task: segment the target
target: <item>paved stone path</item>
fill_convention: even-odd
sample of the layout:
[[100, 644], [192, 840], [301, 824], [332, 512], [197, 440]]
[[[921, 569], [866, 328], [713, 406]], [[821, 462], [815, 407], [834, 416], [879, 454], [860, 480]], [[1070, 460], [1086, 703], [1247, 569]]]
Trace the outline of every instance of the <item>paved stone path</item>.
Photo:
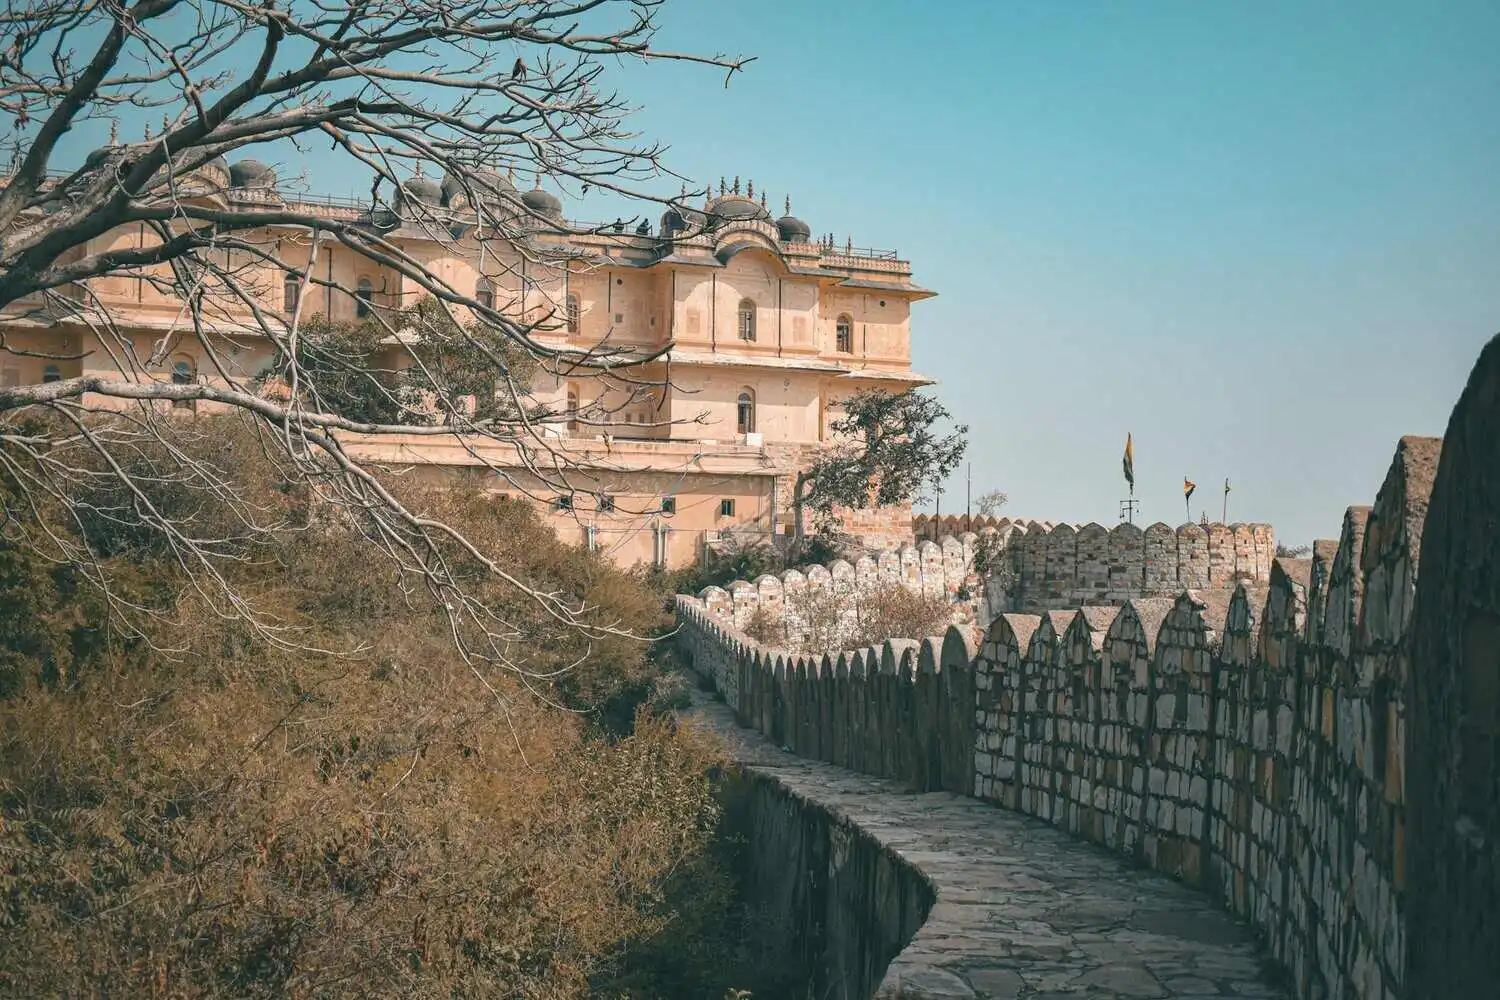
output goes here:
[[688, 716], [720, 734], [740, 761], [843, 817], [914, 866], [933, 884], [938, 898], [924, 925], [889, 969], [878, 998], [972, 998], [976, 1000], [1067, 1000], [1255, 998], [1285, 1000], [1290, 994], [1275, 986], [1247, 928], [1216, 909], [1207, 897], [1031, 818], [951, 793], [914, 793], [895, 782], [861, 775], [777, 749], [757, 733], [737, 727], [728, 708], [699, 696]]

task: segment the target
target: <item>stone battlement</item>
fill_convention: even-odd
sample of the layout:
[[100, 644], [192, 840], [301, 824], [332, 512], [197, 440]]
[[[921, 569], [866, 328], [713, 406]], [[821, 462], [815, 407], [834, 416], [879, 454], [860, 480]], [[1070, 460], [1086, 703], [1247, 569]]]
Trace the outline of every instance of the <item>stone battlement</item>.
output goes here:
[[[898, 584], [914, 592], [955, 604], [954, 622], [985, 625], [1002, 613], [1068, 607], [1121, 605], [1141, 598], [1174, 596], [1186, 589], [1227, 597], [1238, 584], [1263, 585], [1268, 582], [1275, 550], [1274, 532], [1266, 524], [1185, 524], [1175, 530], [1161, 523], [1142, 529], [1125, 523], [1108, 532], [1096, 523], [1082, 527], [1000, 519], [979, 532], [924, 540], [868, 557], [764, 575], [754, 581], [736, 580], [725, 588], [709, 587], [697, 596], [712, 609], [726, 609], [736, 629], [744, 630], [758, 611], [767, 612], [793, 634], [801, 632], [797, 618], [818, 592], [851, 599], [884, 584]], [[848, 617], [856, 614], [857, 600], [848, 600], [842, 608]]]
[[[1419, 543], [1441, 445], [1438, 439], [1404, 438], [1373, 507], [1349, 508], [1338, 542], [1318, 542], [1310, 559], [1277, 559], [1268, 525], [1099, 528], [1000, 526], [1022, 605], [1039, 586], [1047, 602], [1080, 592], [1119, 601], [1118, 605], [1001, 612], [985, 630], [955, 626], [943, 637], [892, 640], [877, 648], [798, 655], [759, 646], [740, 631], [746, 601], [764, 601], [768, 583], [677, 599], [681, 647], [742, 721], [800, 755], [912, 784], [973, 795], [1030, 814], [1204, 890], [1254, 927], [1304, 997], [1340, 996], [1374, 1000], [1403, 995], [1405, 873], [1404, 692]], [[883, 566], [924, 589], [951, 589], [974, 536], [923, 543]], [[1110, 585], [1117, 565], [1126, 567], [1147, 595]], [[859, 567], [818, 574], [823, 586], [860, 578]]]

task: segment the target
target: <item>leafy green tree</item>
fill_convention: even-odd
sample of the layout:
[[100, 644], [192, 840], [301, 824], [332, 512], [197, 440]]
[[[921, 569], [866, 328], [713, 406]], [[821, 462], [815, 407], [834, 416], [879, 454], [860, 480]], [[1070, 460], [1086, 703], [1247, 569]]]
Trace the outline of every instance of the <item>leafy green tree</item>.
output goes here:
[[951, 473], [965, 455], [967, 425], [954, 425], [950, 433], [942, 434], [942, 427], [952, 416], [935, 398], [913, 390], [898, 394], [866, 389], [842, 401], [842, 416], [831, 426], [837, 443], [796, 476], [793, 493], [796, 544], [801, 545], [809, 510], [824, 524], [833, 520], [836, 507], [859, 509], [912, 502], [921, 499], [925, 487]]

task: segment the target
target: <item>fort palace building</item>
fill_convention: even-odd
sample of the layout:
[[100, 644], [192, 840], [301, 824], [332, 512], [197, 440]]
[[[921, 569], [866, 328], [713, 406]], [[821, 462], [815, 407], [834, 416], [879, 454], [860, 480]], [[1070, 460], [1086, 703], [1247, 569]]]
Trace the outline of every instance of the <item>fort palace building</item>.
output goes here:
[[[539, 373], [531, 390], [556, 416], [540, 426], [541, 441], [579, 478], [571, 496], [545, 484], [508, 444], [483, 438], [423, 435], [340, 436], [362, 460], [424, 476], [466, 478], [494, 492], [529, 497], [564, 539], [600, 550], [622, 565], [684, 566], [728, 533], [789, 533], [794, 472], [828, 442], [840, 399], [865, 387], [901, 391], [932, 382], [910, 370], [910, 305], [934, 294], [912, 282], [910, 265], [896, 254], [814, 236], [789, 205], [777, 219], [752, 185], [724, 185], [698, 209], [670, 209], [658, 225], [564, 223], [561, 200], [539, 186], [521, 192], [510, 177], [486, 173], [485, 188], [417, 176], [403, 185], [391, 206], [293, 194], [263, 163], [213, 163], [194, 174], [185, 196], [272, 208], [380, 229], [386, 240], [459, 292], [540, 327], [540, 343], [578, 348], [601, 344], [665, 353], [627, 378], [572, 377], [560, 370]], [[0, 352], [0, 379], [7, 386], [133, 367], [132, 378], [253, 382], [275, 355], [246, 303], [227, 296], [214, 321], [195, 332], [176, 289], [147, 270], [64, 291], [79, 304], [72, 315], [35, 300], [12, 304], [1, 318], [8, 344], [71, 357], [51, 359]], [[410, 278], [305, 225], [272, 227], [243, 238], [262, 241], [294, 272], [311, 268], [311, 282], [251, 261], [243, 281], [261, 312], [285, 324], [302, 296], [302, 314], [348, 321], [411, 305], [427, 293]], [[845, 525], [873, 548], [885, 548], [912, 537], [908, 507], [849, 513]], [[167, 361], [146, 374], [95, 333], [106, 314], [142, 358], [168, 333], [173, 338]], [[470, 199], [491, 199], [512, 223], [508, 241], [476, 241]], [[132, 228], [93, 240], [85, 252], [141, 245], [154, 237]], [[395, 356], [406, 350], [399, 334], [385, 341]]]

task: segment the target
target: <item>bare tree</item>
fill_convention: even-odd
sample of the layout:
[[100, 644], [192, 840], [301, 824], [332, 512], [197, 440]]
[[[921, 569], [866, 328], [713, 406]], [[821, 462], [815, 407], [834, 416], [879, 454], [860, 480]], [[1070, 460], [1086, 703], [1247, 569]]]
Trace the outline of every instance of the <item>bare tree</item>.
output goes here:
[[[733, 74], [746, 59], [659, 51], [651, 46], [663, 0], [136, 0], [21, 0], [0, 17], [0, 155], [14, 164], [0, 198], [0, 355], [91, 363], [82, 374], [0, 387], [0, 472], [23, 502], [6, 513], [5, 531], [58, 559], [96, 566], [87, 528], [103, 510], [88, 487], [112, 483], [110, 517], [155, 531], [220, 614], [247, 618], [271, 641], [291, 641], [273, 619], [259, 615], [217, 569], [232, 553], [159, 500], [163, 482], [222, 508], [250, 535], [285, 523], [235, 490], [224, 471], [183, 446], [173, 406], [213, 406], [249, 423], [286, 482], [301, 488], [321, 515], [358, 528], [446, 606], [470, 654], [508, 663], [507, 628], [463, 588], [455, 561], [476, 565], [526, 592], [555, 618], [587, 628], [579, 606], [511, 574], [456, 530], [408, 505], [352, 444], [398, 435], [457, 441], [481, 467], [489, 462], [474, 442], [502, 444], [549, 494], [574, 489], [576, 463], [547, 436], [549, 423], [604, 421], [599, 412], [556, 412], [533, 399], [531, 375], [539, 369], [595, 380], [632, 400], [660, 385], [641, 373], [658, 355], [616, 346], [568, 347], [554, 300], [537, 307], [536, 276], [597, 264], [568, 237], [589, 229], [564, 221], [556, 203], [520, 195], [513, 175], [544, 177], [564, 191], [603, 190], [675, 206], [650, 191], [666, 173], [661, 150], [627, 129], [628, 105], [604, 86], [604, 62], [613, 58], [700, 63]], [[349, 173], [371, 181], [368, 204], [344, 207], [296, 195], [258, 162], [229, 169], [228, 155], [293, 156], [326, 142]], [[99, 288], [122, 278], [178, 306], [170, 324], [143, 332]], [[412, 249], [412, 240], [481, 262], [481, 284], [465, 285]], [[111, 139], [76, 162], [59, 163], [64, 135], [111, 122]], [[348, 251], [389, 277], [398, 290], [364, 287], [330, 262]], [[72, 350], [37, 343], [15, 331], [62, 324], [86, 332]], [[362, 323], [353, 328], [313, 314], [336, 295], [358, 299]], [[249, 342], [271, 346], [269, 369], [246, 375], [230, 358]], [[173, 350], [187, 339], [208, 359], [203, 374], [174, 368]], [[120, 141], [114, 124], [162, 118], [159, 130], [136, 141]]]
[[1008, 502], [1008, 494], [999, 490], [991, 490], [978, 497], [975, 503], [976, 508], [980, 516], [987, 517], [997, 516], [1001, 510]]

